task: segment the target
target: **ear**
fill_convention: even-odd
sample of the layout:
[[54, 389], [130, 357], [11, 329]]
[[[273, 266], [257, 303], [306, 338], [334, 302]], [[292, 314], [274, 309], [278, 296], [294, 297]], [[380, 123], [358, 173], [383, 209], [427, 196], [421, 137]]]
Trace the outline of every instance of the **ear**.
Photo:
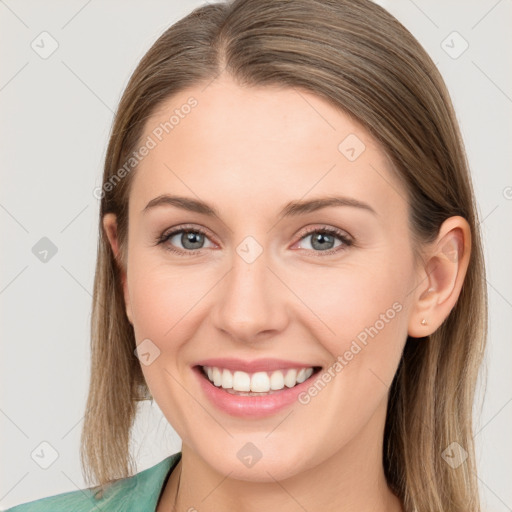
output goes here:
[[471, 248], [471, 230], [467, 221], [462, 216], [455, 216], [447, 219], [443, 222], [436, 240], [428, 246], [420, 273], [420, 284], [417, 288], [409, 319], [408, 334], [412, 337], [424, 337], [434, 333], [447, 317], [458, 300], [469, 263]]
[[116, 259], [116, 262], [120, 271], [127, 317], [132, 324], [131, 304], [129, 298], [127, 286], [126, 271], [123, 264], [120, 252], [117, 228], [117, 219], [115, 214], [111, 213], [107, 213], [103, 217], [102, 221], [104, 230]]

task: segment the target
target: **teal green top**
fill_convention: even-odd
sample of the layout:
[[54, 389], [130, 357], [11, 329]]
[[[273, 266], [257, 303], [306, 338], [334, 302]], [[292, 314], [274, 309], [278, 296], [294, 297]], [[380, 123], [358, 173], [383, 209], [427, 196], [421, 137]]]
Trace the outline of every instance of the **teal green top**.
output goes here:
[[111, 512], [155, 512], [158, 501], [169, 476], [181, 458], [181, 451], [166, 458], [157, 464], [130, 477], [118, 480], [107, 486], [102, 497], [95, 498], [98, 488], [90, 488], [82, 490], [68, 492], [36, 500], [10, 508], [5, 512], [96, 512], [100, 511]]

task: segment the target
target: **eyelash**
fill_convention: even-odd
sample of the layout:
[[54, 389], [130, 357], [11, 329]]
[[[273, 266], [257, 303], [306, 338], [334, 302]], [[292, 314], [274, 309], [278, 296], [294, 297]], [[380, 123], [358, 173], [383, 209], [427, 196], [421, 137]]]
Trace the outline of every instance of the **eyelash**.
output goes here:
[[[303, 233], [299, 240], [301, 240], [314, 233], [318, 233], [332, 235], [336, 237], [343, 242], [343, 245], [336, 248], [323, 251], [311, 251], [317, 256], [328, 256], [345, 250], [354, 244], [353, 240], [345, 235], [344, 232], [336, 228], [326, 226], [319, 228], [318, 227], [309, 229], [304, 233]], [[184, 225], [186, 226], [179, 226], [171, 231], [164, 233], [157, 238], [156, 245], [164, 244], [166, 242], [175, 235], [179, 233], [186, 232], [199, 233], [207, 237], [208, 237], [208, 233], [202, 229]], [[203, 249], [189, 250], [184, 250], [176, 249], [169, 245], [165, 245], [164, 249], [176, 254], [191, 256], [199, 253]], [[310, 252], [312, 252], [308, 249], [302, 249]]]

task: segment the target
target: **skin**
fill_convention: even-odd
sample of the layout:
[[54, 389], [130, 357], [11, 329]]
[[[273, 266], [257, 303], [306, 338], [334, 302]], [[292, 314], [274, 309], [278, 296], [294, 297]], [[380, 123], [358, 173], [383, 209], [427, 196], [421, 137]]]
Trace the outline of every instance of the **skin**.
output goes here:
[[[435, 242], [423, 247], [423, 260], [415, 263], [408, 224], [406, 192], [397, 180], [381, 147], [362, 126], [310, 92], [274, 87], [240, 87], [225, 74], [205, 88], [205, 83], [172, 96], [147, 123], [143, 140], [193, 95], [199, 104], [142, 160], [134, 176], [129, 201], [129, 232], [123, 281], [127, 315], [134, 328], [137, 344], [148, 338], [161, 352], [149, 366], [141, 365], [149, 388], [164, 415], [182, 439], [182, 460], [167, 482], [157, 511], [175, 510], [224, 511], [400, 511], [403, 507], [387, 486], [382, 465], [382, 442], [388, 394], [407, 336], [422, 337], [434, 332], [448, 315], [460, 293], [470, 254], [470, 228], [462, 217], [446, 219]], [[297, 360], [327, 368], [350, 348], [352, 341], [398, 301], [402, 308], [308, 405], [297, 403], [270, 417], [249, 420], [228, 415], [207, 401], [191, 368], [200, 359], [225, 356], [251, 360], [265, 357]], [[278, 218], [278, 211], [289, 201], [321, 197], [329, 195], [347, 196], [369, 204], [377, 214], [355, 207], [330, 207], [296, 217]], [[161, 234], [183, 223], [209, 231], [198, 254], [188, 256], [180, 234], [165, 243], [185, 253], [180, 256], [154, 243]], [[165, 193], [201, 199], [216, 207], [220, 216], [212, 217], [166, 205], [142, 212], [149, 201]], [[329, 248], [343, 248], [333, 255], [323, 255], [303, 228], [338, 227], [354, 241], [349, 247], [335, 237]], [[354, 162], [349, 161], [337, 148], [346, 135], [355, 134], [367, 147]], [[235, 251], [248, 234], [256, 240], [264, 252], [250, 264]], [[250, 469], [240, 462], [236, 454], [249, 440], [262, 452], [262, 458]], [[115, 254], [120, 257], [115, 214], [104, 216], [104, 228]]]

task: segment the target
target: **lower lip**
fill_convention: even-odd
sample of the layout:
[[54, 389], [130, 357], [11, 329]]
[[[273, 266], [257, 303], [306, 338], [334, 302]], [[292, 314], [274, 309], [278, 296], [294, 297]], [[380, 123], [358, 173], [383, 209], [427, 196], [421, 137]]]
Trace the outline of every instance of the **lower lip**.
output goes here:
[[269, 416], [274, 414], [289, 406], [298, 400], [298, 395], [310, 386], [311, 379], [315, 377], [318, 372], [314, 372], [310, 378], [292, 388], [284, 388], [283, 390], [275, 391], [271, 394], [258, 396], [247, 396], [232, 394], [217, 386], [210, 382], [200, 367], [194, 367], [193, 370], [199, 378], [200, 385], [208, 399], [217, 407], [230, 415], [249, 418], [255, 418]]

